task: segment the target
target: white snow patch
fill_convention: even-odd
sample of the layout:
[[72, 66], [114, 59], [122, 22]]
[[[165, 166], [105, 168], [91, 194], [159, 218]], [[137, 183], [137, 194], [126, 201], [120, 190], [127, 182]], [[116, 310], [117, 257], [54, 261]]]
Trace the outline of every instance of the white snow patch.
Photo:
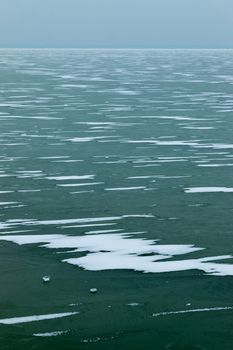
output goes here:
[[183, 310], [177, 311], [163, 312], [155, 313], [151, 316], [155, 317], [164, 316], [180, 314], [192, 313], [203, 312], [223, 311], [226, 310], [233, 310], [233, 307], [231, 306], [227, 306], [229, 307], [219, 307], [205, 308], [195, 309]]
[[37, 321], [54, 319], [59, 318], [66, 317], [78, 314], [80, 312], [68, 312], [64, 313], [60, 313], [43, 315], [37, 315], [22, 317], [16, 317], [12, 318], [0, 319], [0, 324], [9, 324], [7, 325], [13, 324], [17, 324], [33, 322]]
[[76, 176], [52, 176], [46, 177], [46, 179], [53, 180], [61, 181], [66, 180], [79, 180], [94, 179], [95, 175], [86, 175], [78, 176], [74, 175]]
[[188, 193], [204, 193], [219, 192], [223, 192], [228, 193], [233, 192], [233, 188], [221, 187], [194, 187], [192, 188], [185, 188], [185, 192]]
[[66, 334], [69, 331], [56, 331], [52, 332], [38, 333], [34, 333], [33, 335], [37, 337], [53, 337]]

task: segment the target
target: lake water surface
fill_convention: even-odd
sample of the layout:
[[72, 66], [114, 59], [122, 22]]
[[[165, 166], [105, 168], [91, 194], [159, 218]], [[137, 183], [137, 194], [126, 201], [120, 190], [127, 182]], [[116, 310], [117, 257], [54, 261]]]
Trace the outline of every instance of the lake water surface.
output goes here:
[[[233, 259], [232, 254], [233, 234], [233, 50], [2, 50], [0, 52], [0, 287], [0, 349], [92, 349], [111, 350], [120, 349], [223, 350], [232, 349], [233, 337], [232, 325], [233, 319]], [[42, 278], [47, 275], [51, 277], [50, 283], [43, 283]], [[90, 293], [90, 288], [97, 288], [97, 293]]]

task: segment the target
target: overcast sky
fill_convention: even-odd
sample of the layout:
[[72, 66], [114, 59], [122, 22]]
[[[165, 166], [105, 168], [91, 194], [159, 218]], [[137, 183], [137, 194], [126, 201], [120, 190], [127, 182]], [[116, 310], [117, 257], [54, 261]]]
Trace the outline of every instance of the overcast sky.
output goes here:
[[140, 47], [145, 48], [233, 48], [233, 0], [0, 0], [0, 47], [79, 47], [136, 48]]

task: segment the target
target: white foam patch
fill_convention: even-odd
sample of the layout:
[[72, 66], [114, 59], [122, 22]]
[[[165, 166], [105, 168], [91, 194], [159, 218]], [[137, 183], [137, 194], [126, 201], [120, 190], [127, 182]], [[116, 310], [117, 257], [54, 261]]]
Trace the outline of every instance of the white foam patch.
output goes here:
[[233, 192], [233, 188], [221, 187], [195, 187], [191, 188], [185, 188], [185, 192], [188, 193], [203, 193], [220, 192], [229, 193]]
[[154, 313], [152, 316], [154, 317], [165, 316], [181, 314], [192, 313], [207, 312], [220, 311], [224, 311], [233, 310], [233, 307], [231, 306], [227, 306], [229, 307], [218, 307], [206, 308], [194, 309], [184, 310], [176, 311], [164, 312]]
[[49, 314], [43, 315], [37, 315], [22, 317], [16, 317], [12, 318], [0, 319], [0, 324], [4, 324], [9, 325], [15, 324], [28, 323], [38, 321], [54, 319], [66, 317], [78, 314], [80, 312], [68, 312], [64, 313]]

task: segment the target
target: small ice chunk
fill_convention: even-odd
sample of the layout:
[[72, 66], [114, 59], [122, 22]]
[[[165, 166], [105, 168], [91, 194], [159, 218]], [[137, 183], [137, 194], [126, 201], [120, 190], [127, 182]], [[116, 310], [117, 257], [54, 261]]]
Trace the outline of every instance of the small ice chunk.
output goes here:
[[50, 276], [43, 276], [42, 279], [44, 283], [46, 283], [50, 282], [51, 279]]
[[133, 307], [139, 306], [140, 304], [136, 302], [131, 302], [133, 303], [129, 303], [126, 305]]

